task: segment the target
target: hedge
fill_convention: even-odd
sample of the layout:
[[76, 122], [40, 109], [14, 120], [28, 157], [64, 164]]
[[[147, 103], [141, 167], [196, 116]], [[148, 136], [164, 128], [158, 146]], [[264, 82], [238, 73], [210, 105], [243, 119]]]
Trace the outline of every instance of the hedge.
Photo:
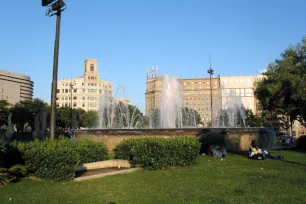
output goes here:
[[79, 156], [80, 163], [87, 163], [106, 160], [108, 159], [108, 150], [106, 146], [105, 146], [103, 142], [95, 142], [87, 140], [83, 140], [81, 141], [77, 141], [76, 144], [76, 151], [78, 152]]
[[42, 179], [48, 180], [59, 181], [72, 180], [75, 175], [75, 170], [79, 164], [84, 163], [106, 160], [108, 154], [106, 148], [103, 143], [96, 143], [89, 141], [72, 141], [66, 138], [62, 138], [58, 140], [48, 140], [42, 141], [36, 140], [32, 142], [24, 143], [16, 143], [17, 148], [20, 152], [25, 162], [25, 166], [28, 173]]
[[124, 140], [114, 148], [115, 158], [118, 159], [123, 159], [130, 160], [134, 164], [145, 169], [150, 170], [164, 169], [170, 166], [188, 166], [194, 163], [196, 159], [199, 154], [200, 148], [200, 144], [195, 138], [191, 137], [177, 137], [173, 138], [148, 138], [132, 139]]

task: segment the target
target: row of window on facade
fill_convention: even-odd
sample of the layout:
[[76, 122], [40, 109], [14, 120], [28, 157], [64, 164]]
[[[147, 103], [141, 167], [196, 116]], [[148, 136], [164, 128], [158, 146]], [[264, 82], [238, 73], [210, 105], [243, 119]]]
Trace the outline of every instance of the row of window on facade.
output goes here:
[[[205, 84], [210, 85], [210, 81], [209, 80], [207, 81], [201, 81], [197, 82], [199, 81], [193, 82], [184, 82], [184, 85], [193, 84]], [[218, 85], [218, 82], [214, 81], [216, 82], [212, 82], [212, 84], [217, 85]]]
[[226, 81], [228, 80], [223, 80], [223, 84], [232, 83], [237, 83], [235, 84], [242, 83], [251, 83], [251, 79], [241, 79], [237, 80], [239, 79], [234, 80], [232, 79], [230, 80]]
[[223, 92], [225, 96], [253, 96], [253, 89], [224, 89]]
[[[97, 85], [97, 83], [89, 83], [86, 85], [90, 86], [100, 86], [106, 88], [112, 88], [112, 86], [111, 85], [99, 84]], [[69, 86], [72, 84], [68, 83], [63, 83], [60, 85], [65, 86]], [[75, 86], [78, 84], [74, 83], [74, 87]], [[84, 83], [82, 83], [82, 86], [84, 86]]]
[[[87, 105], [87, 107], [95, 108], [97, 107], [97, 103], [95, 102], [88, 102]], [[71, 103], [67, 102], [62, 102], [61, 105], [61, 107], [71, 107]], [[84, 103], [80, 103], [80, 106], [84, 108], [85, 106], [86, 108], [86, 103], [82, 102]], [[77, 103], [75, 101], [73, 104], [73, 107], [77, 107]], [[60, 103], [57, 103], [57, 107], [60, 107]]]
[[88, 75], [88, 79], [91, 80], [97, 80], [97, 77], [89, 76]]
[[[74, 89], [73, 90], [74, 93], [78, 93], [78, 90], [79, 90], [79, 93], [83, 92], [84, 93], [86, 93], [86, 90], [87, 90], [88, 93], [98, 93], [102, 94], [103, 92], [106, 93], [106, 90], [100, 89]], [[71, 89], [57, 89], [57, 93], [71, 93]], [[110, 95], [111, 93], [111, 91], [107, 91], [109, 92]]]
[[[86, 97], [84, 96], [79, 98], [83, 99], [81, 100], [86, 100], [86, 98], [89, 100], [96, 100], [99, 98], [97, 97], [90, 96]], [[70, 95], [69, 97], [67, 96], [63, 97], [65, 96], [60, 97], [62, 98], [58, 97], [57, 96], [56, 100], [61, 100], [59, 99], [64, 100], [71, 100], [71, 99]], [[74, 95], [73, 100], [77, 100], [78, 99], [76, 95], [75, 97]]]

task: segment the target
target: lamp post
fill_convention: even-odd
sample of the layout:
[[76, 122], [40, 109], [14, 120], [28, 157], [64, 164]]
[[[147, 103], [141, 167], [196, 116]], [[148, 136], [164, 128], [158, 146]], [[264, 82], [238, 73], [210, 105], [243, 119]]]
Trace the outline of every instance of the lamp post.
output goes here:
[[50, 136], [51, 140], [54, 140], [56, 132], [55, 128], [56, 124], [56, 101], [57, 85], [58, 65], [59, 44], [60, 32], [61, 13], [66, 7], [66, 6], [63, 0], [42, 0], [42, 6], [48, 6], [48, 8], [46, 12], [46, 15], [51, 17], [51, 16], [55, 15], [57, 16], [56, 21], [56, 30], [55, 41], [54, 50], [53, 71], [52, 83], [51, 98], [51, 104], [50, 123]]
[[70, 114], [71, 128], [73, 127], [73, 97], [72, 99], [73, 95], [73, 89], [74, 87], [72, 82], [72, 80], [70, 84], [71, 94], [71, 103], [70, 110]]
[[214, 70], [212, 68], [210, 63], [210, 68], [207, 70], [209, 71], [207, 71], [210, 76], [210, 91], [211, 105], [211, 124], [213, 123], [213, 119], [212, 104], [213, 103], [212, 100], [213, 99], [212, 92], [212, 75], [214, 74]]

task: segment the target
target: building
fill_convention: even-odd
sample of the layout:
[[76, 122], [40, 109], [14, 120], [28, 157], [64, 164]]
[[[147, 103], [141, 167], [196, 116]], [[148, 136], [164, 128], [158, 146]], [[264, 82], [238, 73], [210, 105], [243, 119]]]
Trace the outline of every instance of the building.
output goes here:
[[20, 101], [25, 100], [32, 100], [33, 96], [33, 91], [34, 85], [33, 81], [31, 81], [29, 76], [27, 76], [15, 73], [9, 72], [3, 71], [5, 70], [0, 70], [0, 100], [7, 100], [9, 104], [14, 104]]
[[242, 105], [247, 109], [251, 109], [254, 114], [258, 114], [259, 113], [257, 100], [254, 95], [254, 89], [256, 85], [256, 82], [260, 80], [265, 76], [261, 75], [258, 75], [256, 76], [227, 76], [221, 77], [222, 99], [222, 108], [225, 109], [227, 108], [229, 103], [243, 104]]
[[[207, 124], [211, 119], [211, 101], [210, 78], [190, 78], [188, 79], [178, 79], [181, 85], [182, 85], [181, 90], [181, 96], [183, 96], [184, 106], [196, 110], [200, 115], [203, 122]], [[146, 96], [146, 115], [149, 116], [151, 111], [156, 108], [160, 108], [160, 100], [162, 88], [163, 78], [164, 77], [153, 75], [149, 78], [147, 74], [147, 84], [145, 96]], [[221, 103], [220, 78], [212, 78], [212, 86], [213, 104]]]
[[57, 96], [56, 101], [57, 107], [66, 107], [81, 108], [87, 111], [94, 110], [94, 111], [98, 110], [99, 104], [99, 97], [106, 95], [112, 96], [113, 90], [113, 83], [101, 80], [98, 71], [98, 61], [94, 59], [86, 59], [84, 63], [84, 76], [78, 77], [71, 79], [63, 79], [58, 81], [57, 88]]

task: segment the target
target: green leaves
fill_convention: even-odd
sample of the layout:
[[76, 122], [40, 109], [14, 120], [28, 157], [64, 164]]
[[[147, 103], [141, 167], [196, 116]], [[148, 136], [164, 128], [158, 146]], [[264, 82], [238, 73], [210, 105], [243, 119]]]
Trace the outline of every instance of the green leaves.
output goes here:
[[108, 150], [104, 143], [100, 142], [95, 142], [87, 140], [83, 140], [81, 141], [77, 141], [76, 144], [76, 150], [79, 155], [80, 164], [81, 163], [87, 163], [99, 161], [103, 161], [107, 159], [108, 159]]
[[167, 166], [186, 166], [190, 165], [195, 162], [195, 160], [199, 154], [200, 145], [196, 139], [192, 137], [176, 137], [174, 138], [152, 138], [130, 139], [122, 141], [114, 150], [115, 154], [115, 158], [129, 160], [136, 165], [148, 170], [154, 170], [167, 168]]
[[108, 156], [108, 152], [104, 144], [100, 142], [95, 143], [91, 141], [77, 141], [75, 142], [65, 138], [61, 138], [55, 141], [49, 140], [42, 141], [36, 140], [32, 142], [24, 143], [18, 143], [17, 146], [18, 149], [21, 153], [25, 161], [25, 165], [28, 173], [36, 176], [42, 179], [49, 180], [58, 181], [62, 181], [71, 180], [74, 178], [75, 170], [79, 164], [105, 160]]
[[281, 125], [285, 128], [288, 129], [294, 120], [300, 120], [300, 122], [306, 121], [306, 38], [303, 38], [302, 43], [299, 43], [295, 46], [291, 46], [281, 54], [281, 59], [275, 60], [275, 62], [270, 64], [265, 79], [257, 83], [255, 93], [260, 103], [264, 116], [267, 115], [277, 118], [281, 121]]

